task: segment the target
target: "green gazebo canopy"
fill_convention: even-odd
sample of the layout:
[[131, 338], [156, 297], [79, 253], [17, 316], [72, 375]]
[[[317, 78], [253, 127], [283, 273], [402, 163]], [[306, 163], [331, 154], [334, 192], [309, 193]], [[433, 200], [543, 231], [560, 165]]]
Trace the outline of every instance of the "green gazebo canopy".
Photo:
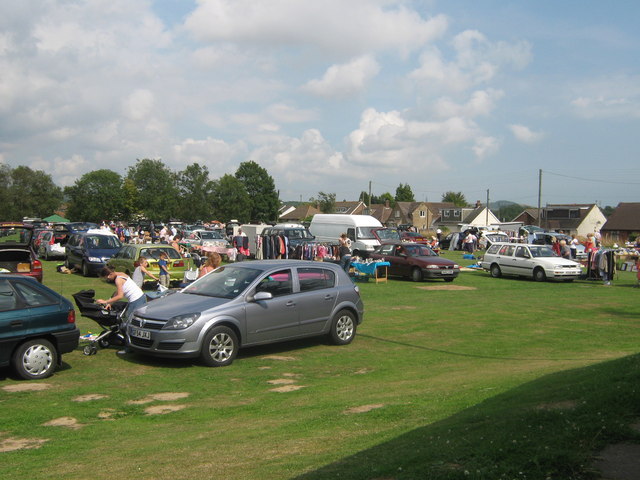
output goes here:
[[59, 215], [56, 214], [52, 215], [43, 219], [44, 221], [52, 223], [59, 222], [69, 222], [69, 220], [62, 217]]

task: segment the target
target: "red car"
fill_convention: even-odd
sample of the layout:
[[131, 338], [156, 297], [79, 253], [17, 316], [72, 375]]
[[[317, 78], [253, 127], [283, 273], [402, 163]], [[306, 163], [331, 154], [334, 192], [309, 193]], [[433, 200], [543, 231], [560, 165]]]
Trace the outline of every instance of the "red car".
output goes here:
[[6, 273], [15, 273], [32, 277], [41, 282], [43, 277], [42, 265], [33, 249], [32, 240], [34, 226], [20, 222], [0, 222], [0, 270]]
[[369, 255], [369, 258], [376, 260], [384, 260], [389, 262], [388, 275], [408, 277], [414, 281], [421, 281], [424, 279], [442, 279], [447, 282], [451, 282], [459, 275], [460, 269], [459, 265], [452, 261], [439, 256], [428, 246], [415, 243], [408, 243], [403, 242], [399, 243], [380, 245], [374, 252]]

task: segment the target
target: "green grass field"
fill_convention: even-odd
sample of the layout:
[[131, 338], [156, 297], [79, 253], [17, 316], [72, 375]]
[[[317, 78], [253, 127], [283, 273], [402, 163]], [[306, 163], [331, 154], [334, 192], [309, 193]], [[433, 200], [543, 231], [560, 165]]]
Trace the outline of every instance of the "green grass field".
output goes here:
[[[336, 348], [320, 338], [243, 350], [231, 367], [212, 369], [191, 361], [171, 361], [131, 355], [118, 356], [115, 349], [100, 350], [96, 356], [84, 356], [80, 350], [64, 356], [64, 368], [42, 382], [20, 382], [1, 370], [0, 478], [11, 479], [110, 479], [293, 479], [580, 479], [593, 478], [592, 456], [604, 446], [623, 441], [640, 444], [640, 433], [631, 426], [640, 422], [640, 301], [634, 273], [621, 272], [610, 288], [598, 282], [542, 283], [516, 279], [494, 279], [484, 272], [463, 272], [451, 286], [468, 289], [442, 290], [444, 282], [414, 282], [392, 279], [386, 284], [360, 283], [366, 310], [365, 318], [352, 345]], [[95, 288], [100, 297], [108, 296], [113, 288], [95, 279], [55, 273], [55, 261], [45, 264], [45, 284], [69, 297], [82, 288]], [[82, 333], [99, 331], [91, 320], [78, 318]], [[33, 385], [45, 386], [41, 391], [13, 390]], [[446, 256], [460, 261], [459, 252], [446, 252]]]

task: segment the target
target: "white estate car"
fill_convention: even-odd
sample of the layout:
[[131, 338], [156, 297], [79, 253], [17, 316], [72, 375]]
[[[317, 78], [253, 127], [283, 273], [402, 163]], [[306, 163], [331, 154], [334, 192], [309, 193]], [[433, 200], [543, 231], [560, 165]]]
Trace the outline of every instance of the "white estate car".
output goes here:
[[492, 244], [485, 254], [481, 263], [482, 268], [490, 272], [493, 277], [499, 277], [503, 275], [508, 275], [530, 277], [537, 281], [543, 281], [550, 279], [569, 281], [579, 278], [582, 273], [581, 264], [557, 256], [550, 246], [542, 245], [503, 243]]

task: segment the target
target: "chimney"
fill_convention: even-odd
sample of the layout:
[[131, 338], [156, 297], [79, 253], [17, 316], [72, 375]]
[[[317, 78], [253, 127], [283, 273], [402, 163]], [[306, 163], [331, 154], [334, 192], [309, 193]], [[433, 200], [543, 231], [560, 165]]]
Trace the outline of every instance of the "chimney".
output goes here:
[[475, 208], [477, 208], [481, 207], [482, 204], [480, 200], [477, 200], [475, 206]]

